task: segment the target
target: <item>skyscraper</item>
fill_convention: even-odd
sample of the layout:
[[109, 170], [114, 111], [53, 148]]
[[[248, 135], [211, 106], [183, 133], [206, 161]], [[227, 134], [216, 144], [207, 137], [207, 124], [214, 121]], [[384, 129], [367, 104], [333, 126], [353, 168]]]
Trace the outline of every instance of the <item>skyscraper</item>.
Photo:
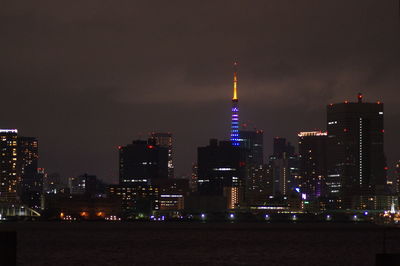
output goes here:
[[17, 201], [18, 196], [17, 193], [18, 186], [20, 182], [20, 178], [18, 175], [18, 148], [17, 144], [18, 134], [18, 129], [0, 129], [0, 201], [13, 202]]
[[259, 166], [263, 164], [263, 159], [264, 155], [263, 150], [263, 131], [261, 130], [240, 130], [239, 132], [241, 144], [241, 147], [248, 150], [248, 162], [249, 164]]
[[316, 199], [321, 196], [325, 196], [325, 180], [327, 172], [326, 161], [326, 155], [327, 133], [320, 131], [312, 131], [310, 132], [301, 132], [298, 134], [299, 140], [299, 185], [301, 192], [307, 195], [307, 199]]
[[264, 155], [263, 150], [263, 130], [239, 130], [240, 138], [240, 146], [246, 154], [247, 159], [247, 163], [246, 168], [247, 168], [246, 189], [246, 201], [249, 203], [254, 203], [256, 199], [260, 199], [266, 193], [265, 184], [266, 179], [265, 174], [263, 163], [263, 159]]
[[354, 204], [359, 200], [361, 196], [375, 195], [384, 192], [386, 181], [386, 165], [384, 151], [384, 120], [383, 103], [379, 102], [373, 103], [366, 103], [362, 101], [363, 97], [361, 93], [357, 97], [357, 102], [347, 102], [327, 105], [327, 119], [328, 141], [327, 151], [328, 157], [328, 173], [327, 180], [328, 188], [332, 195], [336, 194], [341, 199], [343, 208], [358, 208]]
[[23, 203], [30, 207], [35, 209], [39, 209], [41, 205], [41, 197], [43, 189], [43, 181], [42, 176], [38, 172], [38, 161], [39, 157], [38, 142], [37, 138], [31, 137], [24, 137], [20, 136], [22, 137], [18, 137], [18, 164], [19, 176], [21, 176], [21, 185], [19, 194]]
[[156, 145], [163, 147], [168, 149], [168, 178], [174, 178], [174, 173], [173, 154], [173, 140], [172, 135], [171, 133], [153, 132], [149, 136], [156, 141]]
[[234, 65], [234, 70], [233, 91], [232, 106], [231, 131], [230, 140], [232, 145], [235, 146], [240, 146], [239, 131], [239, 108], [238, 97], [237, 86], [238, 82], [237, 73], [237, 68], [238, 64], [235, 60]]
[[168, 148], [158, 146], [152, 138], [147, 141], [140, 140], [134, 141], [129, 145], [119, 147], [119, 174], [120, 184], [127, 183], [134, 183], [151, 184], [151, 179], [168, 178]]
[[202, 195], [207, 195], [226, 196], [228, 199], [228, 207], [231, 208], [238, 204], [242, 201], [244, 189], [246, 173], [246, 154], [242, 148], [236, 146], [232, 146], [230, 141], [219, 141], [215, 139], [211, 139], [209, 145], [205, 147], [198, 147], [198, 192]]
[[273, 154], [270, 158], [270, 164], [272, 173], [273, 191], [273, 195], [287, 195], [297, 186], [298, 170], [298, 158], [295, 152], [294, 146], [287, 142], [285, 138], [279, 137], [275, 137], [273, 140]]

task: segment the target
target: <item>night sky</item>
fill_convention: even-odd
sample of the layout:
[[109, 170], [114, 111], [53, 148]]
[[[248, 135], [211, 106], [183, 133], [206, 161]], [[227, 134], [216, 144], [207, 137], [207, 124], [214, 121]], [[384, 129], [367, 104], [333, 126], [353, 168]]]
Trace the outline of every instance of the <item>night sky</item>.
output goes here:
[[366, 101], [382, 100], [385, 104], [385, 143], [389, 166], [399, 159], [400, 103], [400, 20], [397, 0], [346, 0], [324, 1], [313, 0], [191, 1], [108, 1], [83, 0], [79, 1], [1, 1], [0, 6], [0, 81], [1, 96], [0, 128], [18, 128], [21, 135], [38, 137], [40, 142], [40, 166], [64, 176], [92, 173], [109, 182], [117, 182], [118, 160], [117, 146], [126, 144], [153, 131], [170, 131], [175, 136], [175, 159], [177, 176], [190, 174], [192, 164], [196, 159], [196, 147], [208, 144], [209, 138], [227, 139], [229, 135], [233, 59], [239, 59], [239, 97], [241, 121], [265, 131], [266, 155], [270, 155], [272, 136], [285, 136], [297, 145], [297, 132], [318, 128], [325, 129], [325, 109], [327, 104], [347, 100], [356, 100], [356, 94], [361, 90]]

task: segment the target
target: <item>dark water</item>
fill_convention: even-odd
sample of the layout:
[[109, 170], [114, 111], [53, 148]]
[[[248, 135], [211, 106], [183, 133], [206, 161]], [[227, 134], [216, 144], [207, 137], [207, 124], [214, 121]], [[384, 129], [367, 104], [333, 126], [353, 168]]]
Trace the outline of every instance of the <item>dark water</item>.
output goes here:
[[[260, 223], [236, 224], [223, 223], [209, 224], [187, 223], [109, 223], [93, 222], [71, 223], [52, 222], [32, 223], [0, 223], [0, 230], [18, 230], [18, 265], [187, 265], [328, 265], [359, 265], [365, 266], [374, 265], [376, 253], [382, 252], [383, 227], [361, 224], [264, 224]], [[400, 230], [394, 229], [387, 232], [387, 251], [392, 252], [400, 252]]]

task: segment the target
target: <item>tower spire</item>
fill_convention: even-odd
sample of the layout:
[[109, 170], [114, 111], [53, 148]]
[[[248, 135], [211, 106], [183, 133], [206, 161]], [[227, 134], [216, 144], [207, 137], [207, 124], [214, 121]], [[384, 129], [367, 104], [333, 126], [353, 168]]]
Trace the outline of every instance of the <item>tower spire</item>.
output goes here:
[[233, 88], [233, 96], [232, 100], [238, 100], [237, 87], [238, 80], [237, 75], [237, 69], [238, 63], [235, 59], [233, 66], [234, 66], [234, 71]]

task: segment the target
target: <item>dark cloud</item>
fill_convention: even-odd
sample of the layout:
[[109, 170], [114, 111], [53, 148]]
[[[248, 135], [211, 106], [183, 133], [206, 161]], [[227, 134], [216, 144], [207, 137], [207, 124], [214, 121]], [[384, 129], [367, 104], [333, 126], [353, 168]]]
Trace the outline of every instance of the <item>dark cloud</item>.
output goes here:
[[85, 0], [80, 2], [62, 1], [10, 1], [2, 4], [0, 11], [0, 86], [2, 93], [0, 127], [18, 127], [23, 134], [39, 137], [41, 145], [41, 165], [52, 171], [59, 171], [64, 175], [73, 175], [88, 171], [108, 180], [115, 180], [117, 173], [117, 155], [115, 147], [129, 142], [154, 130], [172, 131], [176, 138], [176, 161], [178, 174], [188, 173], [196, 155], [196, 147], [207, 143], [209, 137], [227, 138], [229, 128], [229, 113], [233, 58], [240, 58], [239, 87], [242, 120], [265, 130], [268, 155], [270, 151], [270, 139], [276, 135], [286, 136], [295, 143], [297, 131], [325, 127], [325, 104], [353, 98], [361, 90], [369, 101], [381, 100], [386, 103], [386, 149], [390, 163], [400, 158], [397, 150], [400, 113], [398, 92], [400, 80], [400, 30], [397, 1], [357, 0], [320, 1], [314, 0], [294, 1], [284, 0], [262, 1], [103, 1]]

